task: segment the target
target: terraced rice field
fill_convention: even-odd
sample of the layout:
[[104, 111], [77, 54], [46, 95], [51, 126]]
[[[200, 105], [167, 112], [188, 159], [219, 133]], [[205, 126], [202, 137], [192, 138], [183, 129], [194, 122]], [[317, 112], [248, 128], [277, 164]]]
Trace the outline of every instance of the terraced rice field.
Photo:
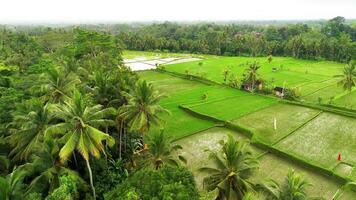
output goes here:
[[[182, 153], [188, 161], [187, 166], [193, 173], [201, 191], [204, 174], [197, 171], [200, 167], [212, 164], [208, 157], [207, 149], [215, 151], [219, 149], [219, 141], [227, 138], [227, 135], [232, 135], [239, 140], [251, 143], [250, 147], [260, 161], [260, 167], [250, 180], [256, 183], [261, 183], [271, 178], [281, 182], [291, 168], [305, 176], [309, 182], [314, 185], [307, 190], [312, 196], [330, 199], [344, 183], [340, 180], [314, 169], [312, 170], [299, 161], [271, 152], [267, 154], [266, 149], [254, 144], [258, 141], [305, 161], [312, 165], [324, 168], [343, 178], [356, 181], [356, 119], [326, 112], [320, 110], [285, 103], [273, 97], [253, 94], [247, 92], [218, 85], [210, 85], [168, 74], [154, 71], [143, 71], [138, 74], [153, 85], [158, 91], [167, 96], [159, 103], [172, 113], [161, 117], [165, 119], [165, 133], [169, 134], [177, 143], [183, 146]], [[278, 84], [284, 84], [297, 87], [302, 91], [304, 100], [310, 102], [318, 102], [322, 96], [322, 103], [326, 103], [332, 97], [334, 102], [339, 105], [345, 105], [348, 101], [355, 105], [356, 91], [345, 95], [343, 90], [336, 85], [337, 79], [333, 78], [333, 74], [338, 72], [344, 65], [331, 62], [304, 61], [288, 58], [274, 58], [273, 63], [268, 63], [262, 58], [257, 58], [266, 67], [261, 67], [261, 74]], [[223, 83], [221, 71], [230, 63], [236, 63], [232, 66], [227, 66], [237, 73], [243, 73], [245, 68], [243, 64], [253, 58], [225, 57], [215, 57], [209, 56], [200, 66], [198, 61], [186, 63], [167, 65], [168, 70], [184, 74], [189, 69], [191, 73], [206, 73], [206, 78]], [[184, 111], [180, 106], [186, 107], [197, 114], [206, 115], [239, 126], [244, 127], [253, 132], [253, 138], [248, 138], [244, 133], [224, 127], [224, 124], [216, 124], [212, 121]], [[341, 200], [351, 200], [356, 196], [356, 192], [346, 190]], [[271, 72], [272, 66], [283, 65], [281, 71]], [[338, 162], [337, 157], [340, 152], [343, 159]], [[150, 131], [158, 131], [159, 127], [155, 127]], [[326, 65], [325, 71], [320, 69]]]

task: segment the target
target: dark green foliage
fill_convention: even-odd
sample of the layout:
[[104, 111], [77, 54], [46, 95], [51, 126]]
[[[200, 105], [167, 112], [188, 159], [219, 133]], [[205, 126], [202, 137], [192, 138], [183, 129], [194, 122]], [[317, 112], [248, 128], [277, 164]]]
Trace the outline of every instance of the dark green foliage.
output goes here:
[[68, 176], [63, 176], [61, 177], [60, 178], [60, 186], [51, 193], [46, 199], [47, 200], [68, 200], [77, 199], [76, 196], [78, 195], [77, 191], [77, 187], [75, 181], [73, 180]]
[[126, 163], [122, 160], [117, 160], [109, 159], [107, 160], [103, 158], [102, 158], [98, 160], [94, 160], [93, 165], [94, 183], [97, 193], [97, 197], [98, 199], [102, 199], [105, 197], [103, 196], [105, 192], [109, 191], [118, 185], [127, 178], [128, 174], [127, 169], [126, 171], [124, 164]]
[[271, 25], [267, 26], [258, 26], [235, 24], [221, 25], [209, 23], [203, 24], [195, 24], [185, 25], [173, 23], [169, 23], [145, 25], [128, 29], [120, 32], [118, 36], [129, 50], [156, 50], [176, 52], [184, 52], [210, 54], [230, 56], [234, 55], [243, 56], [266, 56], [271, 54], [275, 56], [292, 56], [297, 58], [312, 59], [324, 58], [325, 59], [346, 62], [355, 57], [355, 51], [356, 29], [348, 25], [343, 17], [337, 17], [330, 20], [320, 28], [311, 24], [292, 24], [276, 26]]
[[6, 30], [0, 30], [0, 59], [5, 61], [5, 64], [10, 65], [15, 65], [19, 66], [23, 70], [29, 66], [38, 62], [42, 55], [42, 51], [41, 47], [37, 44], [35, 40], [27, 35], [22, 33], [17, 33]]
[[[150, 200], [154, 199], [181, 200], [193, 200], [200, 199], [196, 188], [194, 179], [191, 173], [186, 169], [182, 167], [176, 168], [164, 167], [159, 170], [143, 169], [137, 172], [130, 177], [116, 188], [104, 195], [106, 200], [127, 199], [135, 199]], [[134, 196], [138, 197], [140, 198], [131, 198]]]

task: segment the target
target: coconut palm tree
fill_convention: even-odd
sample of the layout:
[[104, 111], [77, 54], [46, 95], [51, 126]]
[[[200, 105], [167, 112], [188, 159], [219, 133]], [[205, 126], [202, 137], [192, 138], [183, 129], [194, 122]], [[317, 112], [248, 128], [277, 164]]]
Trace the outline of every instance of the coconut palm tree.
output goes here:
[[250, 63], [248, 68], [246, 70], [246, 74], [243, 75], [245, 76], [244, 81], [247, 82], [250, 86], [251, 90], [254, 91], [256, 86], [255, 86], [259, 76], [258, 72], [257, 72], [260, 67], [259, 63], [257, 61], [253, 61], [255, 62]]
[[25, 185], [23, 183], [24, 178], [26, 175], [26, 171], [19, 169], [15, 168], [12, 173], [11, 173], [5, 177], [0, 177], [0, 200], [22, 200], [23, 198], [23, 193]]
[[204, 188], [210, 191], [218, 189], [218, 195], [216, 199], [225, 199], [229, 200], [242, 199], [245, 195], [249, 191], [253, 190], [253, 185], [248, 179], [251, 175], [252, 171], [258, 167], [258, 161], [252, 154], [248, 147], [248, 144], [237, 141], [229, 134], [227, 142], [221, 141], [222, 148], [220, 154], [216, 152], [211, 152], [210, 159], [214, 162], [215, 166], [213, 167], [204, 167], [199, 170], [205, 172], [210, 175], [203, 179]]
[[169, 113], [168, 111], [159, 105], [159, 101], [165, 96], [158, 94], [158, 92], [154, 90], [153, 86], [145, 81], [139, 81], [134, 89], [131, 93], [123, 93], [127, 100], [127, 104], [119, 108], [119, 117], [125, 120], [128, 124], [130, 131], [137, 131], [142, 134], [148, 131], [152, 124], [161, 125], [163, 120], [160, 118], [160, 114], [165, 113]]
[[31, 163], [27, 163], [19, 167], [22, 169], [24, 169], [29, 172], [29, 177], [35, 177], [31, 181], [27, 189], [27, 194], [30, 194], [32, 192], [36, 192], [41, 191], [42, 194], [45, 190], [49, 193], [60, 186], [60, 177], [63, 175], [67, 175], [71, 177], [81, 183], [81, 185], [85, 185], [84, 179], [83, 181], [77, 172], [65, 167], [59, 162], [58, 157], [58, 144], [52, 140], [46, 140], [43, 144], [43, 148], [38, 152], [33, 155]]
[[274, 180], [270, 180], [268, 183], [259, 185], [257, 186], [267, 197], [267, 199], [272, 200], [304, 200], [308, 199], [308, 195], [306, 192], [306, 188], [312, 185], [306, 181], [303, 176], [297, 174], [294, 170], [290, 170], [287, 175], [284, 181], [280, 184]]
[[99, 70], [94, 71], [92, 75], [88, 78], [90, 78], [90, 85], [92, 85], [90, 89], [92, 91], [94, 100], [105, 107], [116, 105], [123, 102], [123, 97], [117, 92], [118, 88], [120, 91], [124, 85], [125, 85], [121, 79], [120, 75], [119, 77], [119, 72], [114, 70], [113, 71], [105, 72], [101, 69], [97, 69]]
[[35, 151], [38, 146], [43, 140], [44, 134], [53, 119], [53, 115], [49, 112], [49, 104], [42, 105], [44, 104], [37, 99], [32, 99], [24, 104], [24, 108], [18, 108], [18, 114], [14, 116], [14, 120], [10, 125], [12, 134], [7, 138], [10, 144], [14, 147], [10, 153], [9, 156], [13, 158], [13, 160], [26, 160], [33, 151]]
[[224, 78], [224, 83], [227, 83], [227, 79], [230, 73], [230, 70], [228, 69], [224, 69], [222, 74]]
[[173, 144], [169, 137], [162, 131], [158, 132], [154, 132], [148, 135], [147, 138], [147, 144], [148, 148], [147, 149], [143, 151], [143, 156], [144, 162], [148, 165], [153, 166], [153, 168], [157, 170], [161, 168], [162, 166], [167, 164], [169, 165], [178, 166], [179, 164], [178, 159], [183, 162], [186, 163], [186, 161], [184, 157], [180, 155], [176, 154], [177, 153], [176, 151], [183, 148], [181, 146], [177, 144]]
[[346, 66], [345, 66], [343, 70], [343, 74], [334, 76], [342, 78], [341, 80], [336, 83], [341, 86], [342, 86], [345, 91], [351, 92], [354, 86], [355, 88], [356, 84], [356, 70], [355, 63], [351, 63], [351, 62]]
[[80, 82], [79, 78], [73, 73], [71, 72], [67, 72], [65, 69], [57, 67], [59, 68], [53, 68], [49, 70], [46, 74], [46, 78], [45, 82], [46, 83], [41, 86], [41, 91], [45, 93], [46, 95], [44, 96], [46, 100], [56, 103], [63, 102], [69, 99], [69, 97], [71, 93], [76, 87]]
[[65, 144], [63, 146], [59, 152], [59, 156], [61, 163], [65, 163], [72, 153], [76, 150], [80, 153], [86, 162], [90, 179], [90, 183], [93, 193], [93, 197], [96, 198], [93, 182], [92, 172], [89, 161], [91, 155], [98, 159], [101, 153], [105, 153], [103, 143], [104, 139], [110, 146], [114, 144], [114, 138], [98, 129], [99, 127], [103, 127], [114, 124], [114, 121], [104, 118], [110, 114], [114, 114], [115, 109], [108, 108], [103, 110], [102, 105], [88, 106], [79, 92], [75, 91], [71, 100], [65, 102], [65, 104], [56, 106], [54, 109], [55, 116], [64, 122], [59, 123], [48, 128], [46, 132], [48, 135], [61, 134], [62, 136], [59, 141]]
[[344, 191], [349, 190], [352, 188], [356, 188], [356, 182], [351, 182], [347, 183], [337, 190], [337, 191], [333, 197], [332, 200], [337, 200], [341, 198], [343, 194]]

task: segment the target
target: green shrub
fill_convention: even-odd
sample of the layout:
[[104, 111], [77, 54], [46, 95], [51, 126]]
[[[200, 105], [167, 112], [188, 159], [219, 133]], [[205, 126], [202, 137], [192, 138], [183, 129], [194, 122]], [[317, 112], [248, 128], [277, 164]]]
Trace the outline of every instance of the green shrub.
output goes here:
[[171, 167], [164, 167], [159, 170], [145, 169], [138, 171], [125, 181], [119, 185], [114, 189], [104, 195], [104, 199], [109, 200], [123, 199], [128, 200], [142, 199], [143, 200], [156, 200], [160, 199], [169, 200], [195, 200], [199, 199], [199, 195], [197, 191], [196, 186], [193, 175], [186, 168], [182, 167], [175, 168]]
[[76, 182], [68, 176], [64, 176], [60, 177], [60, 186], [47, 196], [46, 200], [70, 200], [77, 199], [77, 189]]

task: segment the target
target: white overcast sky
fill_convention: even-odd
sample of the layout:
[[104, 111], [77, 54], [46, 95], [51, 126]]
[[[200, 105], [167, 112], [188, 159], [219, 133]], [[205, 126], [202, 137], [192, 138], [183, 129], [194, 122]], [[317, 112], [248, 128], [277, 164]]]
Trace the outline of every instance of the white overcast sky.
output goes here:
[[100, 22], [117, 22], [140, 21], [190, 21], [201, 20], [208, 21], [237, 20], [271, 20], [310, 19], [329, 19], [339, 15], [348, 18], [356, 19], [356, 0], [0, 0], [0, 23], [77, 23]]

